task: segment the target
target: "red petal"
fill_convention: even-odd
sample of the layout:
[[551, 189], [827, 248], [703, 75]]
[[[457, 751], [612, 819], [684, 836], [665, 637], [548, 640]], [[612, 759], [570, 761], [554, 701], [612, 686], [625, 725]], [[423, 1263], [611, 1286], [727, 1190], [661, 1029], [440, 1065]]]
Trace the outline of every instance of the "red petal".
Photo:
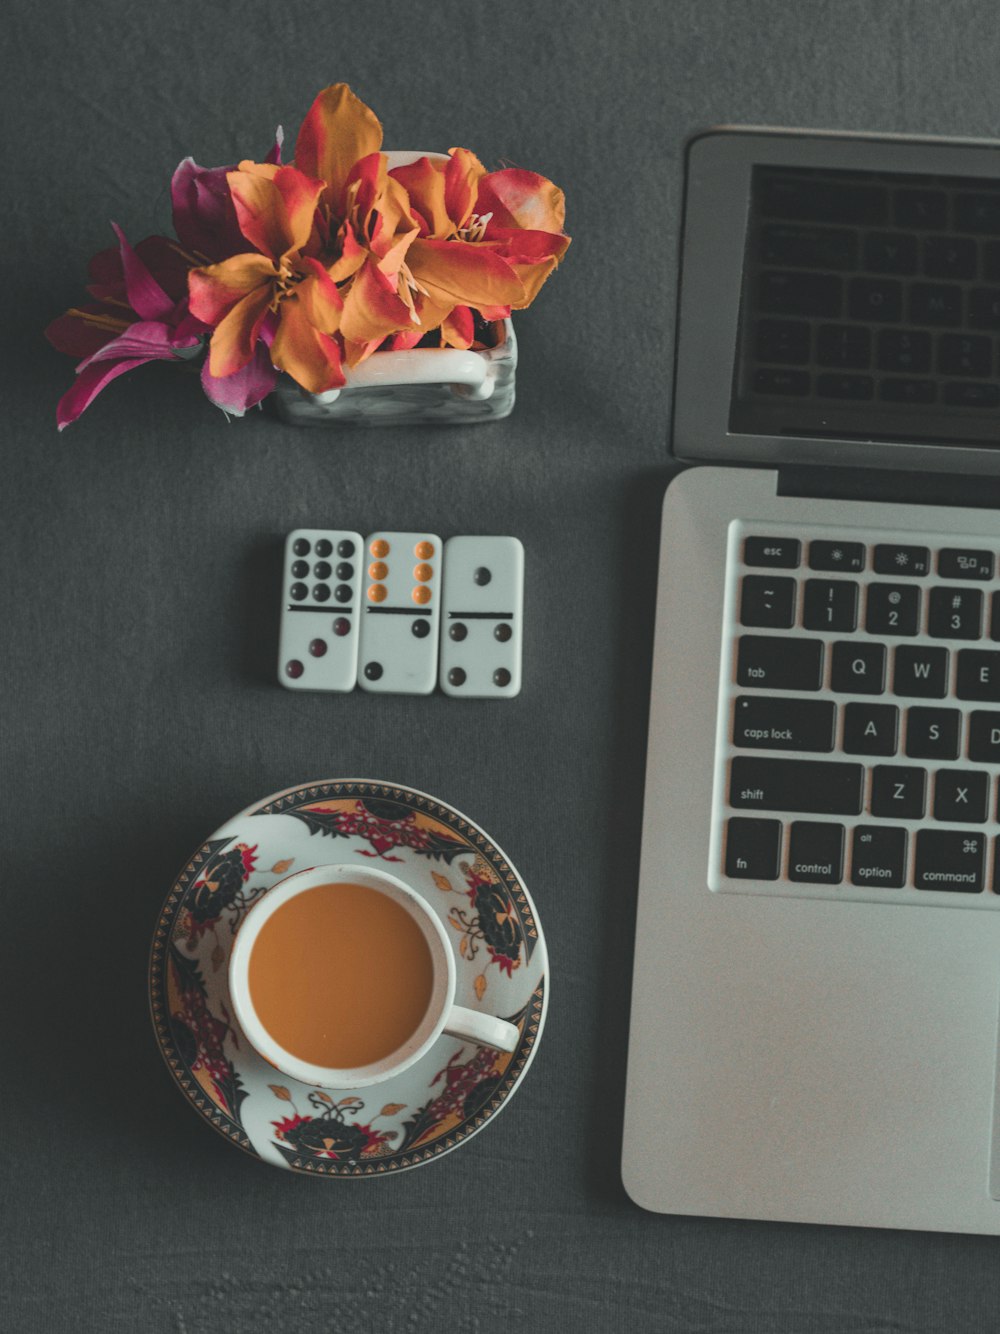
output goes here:
[[275, 366], [286, 371], [308, 392], [316, 394], [344, 386], [345, 380], [341, 366], [341, 351], [336, 339], [317, 330], [309, 320], [302, 304], [293, 298], [282, 303], [280, 310], [281, 320], [271, 348], [271, 358]]
[[253, 355], [262, 324], [268, 312], [271, 292], [265, 287], [250, 293], [234, 306], [218, 325], [213, 333], [210, 348], [210, 373], [217, 378], [226, 377], [243, 368]]
[[379, 150], [382, 143], [382, 127], [374, 113], [341, 82], [331, 86], [318, 94], [304, 120], [297, 139], [295, 154], [296, 165], [308, 175], [322, 180], [327, 183], [326, 200], [342, 221], [342, 195], [350, 170], [359, 159]]
[[515, 168], [511, 168], [486, 175], [479, 183], [477, 212], [481, 215], [492, 212], [494, 225], [502, 227], [517, 227], [558, 233], [562, 231], [565, 220], [565, 198], [563, 192], [550, 181], [535, 173]]
[[127, 295], [130, 305], [142, 319], [149, 320], [165, 319], [169, 316], [175, 303], [153, 277], [149, 270], [127, 241], [121, 229], [115, 222], [112, 227], [118, 237]]
[[90, 366], [78, 376], [73, 386], [60, 400], [57, 406], [57, 425], [60, 432], [77, 419], [104, 387], [117, 377], [135, 367], [146, 363], [147, 358], [141, 357], [110, 363], [100, 363]]

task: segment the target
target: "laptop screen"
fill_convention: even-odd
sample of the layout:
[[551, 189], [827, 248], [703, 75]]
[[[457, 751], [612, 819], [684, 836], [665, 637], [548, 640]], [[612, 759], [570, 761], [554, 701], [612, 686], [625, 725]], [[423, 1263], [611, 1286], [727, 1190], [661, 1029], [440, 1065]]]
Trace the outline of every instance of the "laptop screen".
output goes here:
[[1000, 443], [1000, 179], [755, 164], [752, 171], [729, 430], [746, 435], [922, 441], [939, 444]]

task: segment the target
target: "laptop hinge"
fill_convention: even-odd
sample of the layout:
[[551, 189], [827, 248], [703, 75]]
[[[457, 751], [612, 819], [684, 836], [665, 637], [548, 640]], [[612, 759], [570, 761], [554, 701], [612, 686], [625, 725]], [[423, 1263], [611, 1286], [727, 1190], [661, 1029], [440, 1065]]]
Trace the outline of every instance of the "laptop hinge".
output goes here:
[[778, 471], [778, 495], [885, 503], [925, 504], [974, 508], [1000, 509], [1000, 478], [986, 478], [979, 476], [904, 472], [887, 470], [782, 467]]

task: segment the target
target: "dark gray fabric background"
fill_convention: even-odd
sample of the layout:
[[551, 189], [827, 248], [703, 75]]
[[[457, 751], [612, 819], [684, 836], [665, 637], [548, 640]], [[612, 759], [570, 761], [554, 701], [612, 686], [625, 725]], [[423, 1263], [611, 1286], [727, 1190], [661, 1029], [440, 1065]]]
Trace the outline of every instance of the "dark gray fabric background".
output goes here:
[[[13, 1334], [125, 1331], [653, 1331], [675, 1334], [903, 1334], [995, 1328], [1000, 1314], [1000, 1249], [996, 1240], [643, 1215], [622, 1194], [618, 1167], [658, 513], [665, 479], [683, 138], [718, 121], [990, 136], [1000, 130], [1000, 41], [993, 3], [745, 3], [735, 0], [527, 3], [127, 3], [13, 0], [4, 16], [3, 310], [2, 720], [0, 1328]], [[510, 1108], [475, 1140], [431, 1166], [381, 1182], [310, 1182], [256, 1163], [230, 1148], [186, 1107], [157, 1055], [146, 1008], [146, 959], [153, 922], [176, 869], [215, 826], [255, 798], [299, 781], [343, 775], [389, 777], [441, 796], [483, 824], [521, 867], [547, 931], [553, 969], [552, 1007], [538, 1057]], [[566, 189], [573, 245], [562, 270], [517, 324], [521, 353], [517, 410], [508, 422], [474, 428], [304, 432], [260, 413], [229, 425], [182, 373], [152, 366], [116, 382], [75, 427], [57, 436], [53, 410], [73, 371], [40, 337], [47, 321], [81, 296], [87, 258], [110, 242], [112, 217], [134, 238], [169, 227], [169, 173], [188, 152], [207, 166], [265, 153], [277, 121], [293, 136], [316, 90], [346, 79], [382, 116], [388, 146], [435, 149], [466, 144], [492, 166], [506, 159], [546, 173]], [[281, 536], [305, 525], [518, 534], [528, 555], [525, 691], [515, 703], [287, 694], [273, 683]]]

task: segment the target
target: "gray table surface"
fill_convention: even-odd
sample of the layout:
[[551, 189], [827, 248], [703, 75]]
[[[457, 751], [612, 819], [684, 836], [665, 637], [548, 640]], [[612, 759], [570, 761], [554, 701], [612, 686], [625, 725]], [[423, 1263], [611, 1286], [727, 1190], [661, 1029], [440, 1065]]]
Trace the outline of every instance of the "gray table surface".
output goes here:
[[[990, 136], [1000, 128], [999, 26], [991, 3], [741, 3], [737, 1], [462, 4], [137, 4], [12, 1], [4, 16], [3, 363], [2, 799], [0, 1326], [4, 1331], [461, 1331], [538, 1330], [904, 1334], [994, 1328], [1000, 1313], [1000, 1265], [996, 1240], [644, 1215], [624, 1197], [618, 1170], [658, 514], [665, 479], [683, 141], [696, 127], [727, 122]], [[477, 819], [519, 864], [543, 918], [552, 957], [553, 999], [539, 1055], [510, 1109], [466, 1146], [428, 1167], [381, 1182], [306, 1182], [233, 1152], [184, 1104], [158, 1057], [146, 1008], [147, 947], [161, 900], [180, 864], [211, 830], [256, 797], [309, 778], [386, 776], [436, 794]], [[168, 174], [186, 153], [209, 165], [261, 153], [278, 121], [293, 135], [315, 91], [343, 78], [380, 112], [389, 146], [444, 149], [456, 143], [545, 173], [566, 188], [573, 245], [562, 270], [517, 324], [522, 356], [516, 414], [490, 426], [307, 432], [260, 413], [229, 425], [186, 378], [153, 366], [116, 382], [75, 427], [57, 436], [53, 410], [73, 371], [40, 337], [45, 323], [80, 296], [87, 257], [110, 242], [110, 217], [135, 238], [169, 226]], [[525, 689], [515, 703], [286, 694], [272, 681], [281, 536], [295, 525], [517, 533], [528, 553]]]

